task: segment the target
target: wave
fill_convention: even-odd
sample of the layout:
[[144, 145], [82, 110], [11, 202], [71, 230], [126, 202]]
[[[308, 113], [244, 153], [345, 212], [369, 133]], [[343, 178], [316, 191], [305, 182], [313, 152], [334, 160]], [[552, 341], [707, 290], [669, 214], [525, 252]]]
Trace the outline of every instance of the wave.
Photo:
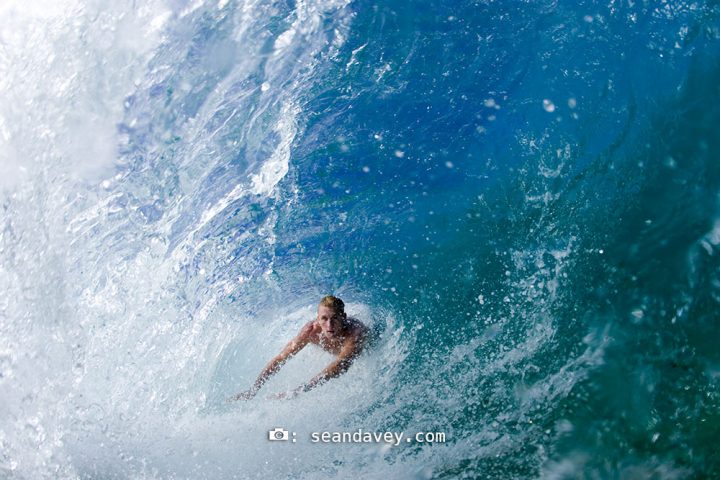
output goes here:
[[[718, 364], [714, 338], [717, 305], [718, 186], [718, 30], [715, 4], [499, 4], [491, 2], [426, 3], [321, 1], [267, 2], [222, 0], [214, 3], [173, 1], [111, 6], [82, 1], [0, 7], [0, 202], [0, 386], [5, 407], [0, 414], [0, 470], [6, 478], [334, 478], [338, 477], [399, 478], [650, 476], [667, 479], [714, 475], [719, 465], [711, 440], [717, 437]], [[313, 316], [317, 300], [330, 292], [346, 299], [349, 312], [381, 332], [380, 341], [343, 376], [291, 401], [257, 399], [229, 404], [227, 397], [249, 387], [262, 366]], [[358, 431], [443, 434], [446, 442], [323, 444], [310, 442], [312, 432]], [[307, 348], [262, 390], [268, 394], [300, 384], [330, 361], [328, 354]], [[270, 442], [267, 432], [278, 427], [295, 434], [296, 442]]]

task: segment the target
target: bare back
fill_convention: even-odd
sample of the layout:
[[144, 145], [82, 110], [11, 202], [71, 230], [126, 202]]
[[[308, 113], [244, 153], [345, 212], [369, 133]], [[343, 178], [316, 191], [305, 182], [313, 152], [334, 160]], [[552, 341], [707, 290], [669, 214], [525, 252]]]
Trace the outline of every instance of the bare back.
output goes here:
[[342, 337], [328, 338], [323, 335], [322, 328], [314, 321], [308, 322], [303, 329], [303, 334], [307, 335], [307, 341], [316, 345], [328, 352], [338, 356], [345, 346], [353, 349], [353, 356], [358, 355], [365, 347], [369, 338], [369, 328], [355, 318], [348, 317], [345, 321], [347, 331]]

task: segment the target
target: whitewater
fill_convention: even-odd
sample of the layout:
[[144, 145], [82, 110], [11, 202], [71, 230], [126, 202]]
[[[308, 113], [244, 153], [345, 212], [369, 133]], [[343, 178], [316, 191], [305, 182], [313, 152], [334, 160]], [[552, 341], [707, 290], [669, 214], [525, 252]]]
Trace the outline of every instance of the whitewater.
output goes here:
[[[720, 9], [714, 2], [566, 2], [275, 0], [17, 1], [0, 4], [0, 478], [15, 479], [644, 478], [711, 478], [720, 475], [720, 356], [717, 348], [720, 293], [720, 90]], [[263, 366], [315, 315], [318, 300], [329, 293], [345, 299], [347, 312], [372, 328], [378, 339], [344, 375], [290, 400], [266, 398], [307, 382], [334, 358], [320, 349], [305, 348], [250, 401], [227, 401], [250, 386]]]

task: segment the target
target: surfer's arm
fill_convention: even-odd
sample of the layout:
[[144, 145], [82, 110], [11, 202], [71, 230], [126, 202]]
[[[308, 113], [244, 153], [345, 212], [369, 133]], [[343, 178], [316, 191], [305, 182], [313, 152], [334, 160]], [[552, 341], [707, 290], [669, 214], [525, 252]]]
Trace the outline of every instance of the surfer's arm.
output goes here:
[[337, 358], [318, 374], [305, 384], [296, 389], [295, 393], [302, 391], [306, 392], [332, 378], [337, 377], [346, 372], [356, 357], [359, 351], [357, 339], [351, 338], [343, 346]]
[[299, 334], [286, 345], [280, 353], [271, 360], [263, 369], [250, 389], [246, 391], [231, 397], [236, 400], [243, 399], [248, 399], [254, 397], [266, 381], [274, 374], [278, 372], [285, 362], [309, 343], [312, 327], [312, 323], [308, 323], [302, 329]]

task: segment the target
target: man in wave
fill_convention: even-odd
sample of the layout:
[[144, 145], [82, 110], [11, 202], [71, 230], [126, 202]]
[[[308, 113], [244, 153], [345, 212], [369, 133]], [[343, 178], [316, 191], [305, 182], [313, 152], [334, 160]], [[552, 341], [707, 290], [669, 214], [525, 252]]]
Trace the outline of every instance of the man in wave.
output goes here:
[[288, 398], [296, 396], [299, 392], [306, 392], [330, 379], [345, 373], [353, 361], [367, 346], [370, 336], [369, 328], [356, 319], [347, 317], [344, 308], [344, 302], [340, 299], [331, 295], [323, 297], [319, 304], [316, 319], [305, 324], [296, 337], [289, 342], [278, 355], [273, 358], [261, 372], [251, 389], [232, 396], [231, 400], [247, 400], [253, 398], [268, 378], [279, 371], [286, 361], [310, 343], [317, 345], [330, 353], [337, 355], [336, 359], [317, 375], [308, 382], [289, 392], [285, 392], [275, 395], [276, 398]]

